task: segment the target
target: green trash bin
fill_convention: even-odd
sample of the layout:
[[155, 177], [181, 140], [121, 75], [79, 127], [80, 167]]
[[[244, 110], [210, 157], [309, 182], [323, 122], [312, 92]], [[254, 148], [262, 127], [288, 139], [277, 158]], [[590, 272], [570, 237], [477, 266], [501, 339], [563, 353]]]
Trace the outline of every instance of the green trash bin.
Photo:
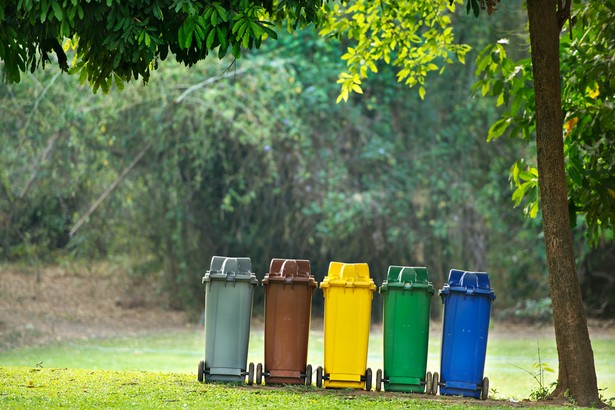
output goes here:
[[426, 373], [428, 348], [430, 309], [430, 300], [434, 293], [434, 288], [428, 280], [428, 273], [425, 267], [413, 267], [389, 266], [387, 277], [380, 289], [383, 299], [384, 318], [383, 323], [383, 337], [384, 373], [378, 369], [376, 376], [376, 390], [380, 392], [383, 382], [385, 390], [403, 392], [432, 392], [432, 378], [430, 373]]
[[252, 384], [254, 379], [254, 364], [247, 365], [247, 361], [251, 314], [254, 290], [257, 283], [256, 275], [251, 272], [251, 260], [247, 258], [237, 258], [214, 256], [211, 261], [210, 270], [206, 272], [202, 280], [205, 285], [205, 318], [204, 322], [205, 338], [205, 360], [200, 362], [198, 368], [198, 380], [202, 382], [216, 381], [229, 382], [243, 382], [248, 375], [248, 384]]

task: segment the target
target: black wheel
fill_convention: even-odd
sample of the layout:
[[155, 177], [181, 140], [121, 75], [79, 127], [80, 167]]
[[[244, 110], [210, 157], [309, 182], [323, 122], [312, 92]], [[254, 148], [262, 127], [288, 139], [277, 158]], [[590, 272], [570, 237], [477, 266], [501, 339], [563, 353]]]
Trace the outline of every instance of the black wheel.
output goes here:
[[428, 371], [426, 374], [425, 379], [425, 393], [428, 394], [432, 394], [433, 378], [432, 373]]
[[198, 369], [197, 378], [199, 382], [203, 383], [205, 380], [204, 374], [205, 370], [205, 363], [204, 361], [200, 361], [198, 365]]
[[372, 371], [369, 367], [366, 371], [365, 378], [366, 378], [365, 383], [365, 387], [366, 391], [371, 391], [372, 385]]
[[249, 385], [253, 385], [254, 379], [254, 363], [249, 363], [247, 384]]
[[318, 366], [316, 372], [316, 384], [318, 388], [322, 388], [323, 374], [323, 368], [320, 366]]
[[260, 386], [262, 384], [263, 374], [263, 365], [260, 363], [258, 363], [256, 367], [256, 384]]
[[439, 386], [439, 374], [438, 372], [434, 372], [433, 375], [432, 387], [431, 392], [432, 395], [437, 395]]
[[382, 388], [382, 370], [380, 369], [378, 369], [376, 373], [376, 381], [375, 390], [378, 392], [380, 392]]
[[484, 377], [482, 383], [481, 394], [481, 398], [482, 400], [486, 400], [488, 398], [489, 390], [489, 379], [486, 377]]
[[310, 386], [312, 383], [312, 366], [308, 364], [306, 368], [305, 375], [305, 385]]

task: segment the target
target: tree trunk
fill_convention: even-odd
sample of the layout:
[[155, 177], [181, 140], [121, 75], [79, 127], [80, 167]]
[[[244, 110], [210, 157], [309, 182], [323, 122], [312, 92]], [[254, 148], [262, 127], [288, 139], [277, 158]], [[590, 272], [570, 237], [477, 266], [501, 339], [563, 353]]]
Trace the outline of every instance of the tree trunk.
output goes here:
[[532, 62], [536, 103], [536, 141], [544, 236], [551, 294], [554, 324], [559, 364], [558, 385], [553, 394], [554, 398], [568, 393], [580, 406], [600, 405], [593, 355], [575, 264], [572, 235], [569, 220], [563, 145], [563, 117], [562, 113], [559, 58], [559, 33], [556, 0], [527, 0], [529, 21]]

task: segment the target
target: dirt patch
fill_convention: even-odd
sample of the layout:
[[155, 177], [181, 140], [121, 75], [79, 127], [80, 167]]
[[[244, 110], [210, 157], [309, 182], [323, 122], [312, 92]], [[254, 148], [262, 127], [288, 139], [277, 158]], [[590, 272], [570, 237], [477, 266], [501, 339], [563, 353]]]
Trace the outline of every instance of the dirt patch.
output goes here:
[[0, 351], [26, 346], [42, 345], [58, 341], [116, 336], [126, 336], [184, 328], [188, 323], [185, 313], [167, 309], [166, 299], [157, 290], [155, 278], [145, 280], [130, 277], [124, 273], [102, 265], [93, 269], [66, 267], [53, 267], [38, 271], [12, 266], [0, 266]]
[[[134, 278], [108, 264], [102, 263], [90, 268], [81, 266], [49, 267], [38, 271], [32, 268], [9, 265], [0, 266], [0, 351], [21, 347], [43, 345], [59, 341], [119, 336], [129, 336], [173, 331], [197, 325], [190, 322], [186, 313], [171, 310], [164, 295], [160, 291], [155, 275], [145, 278]], [[549, 324], [536, 325], [494, 322], [490, 330], [489, 338], [514, 338], [529, 332], [533, 335], [554, 336], [553, 326]], [[589, 320], [591, 338], [613, 337], [615, 333], [615, 320]], [[313, 330], [322, 330], [322, 319], [314, 317], [312, 323]], [[253, 329], [263, 329], [262, 318], [253, 318]], [[431, 330], [436, 334], [441, 333], [441, 323], [432, 321]], [[381, 324], [374, 324], [372, 329], [381, 331]]]

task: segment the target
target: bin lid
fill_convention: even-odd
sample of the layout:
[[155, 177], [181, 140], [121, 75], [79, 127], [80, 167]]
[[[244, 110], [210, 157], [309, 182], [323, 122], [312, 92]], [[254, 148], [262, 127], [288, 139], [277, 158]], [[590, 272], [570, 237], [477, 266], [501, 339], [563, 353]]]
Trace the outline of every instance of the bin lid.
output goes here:
[[232, 282], [239, 281], [247, 281], [253, 284], [257, 284], [256, 275], [251, 270], [251, 259], [247, 257], [234, 257], [214, 256], [211, 261], [209, 270], [205, 274], [202, 280], [203, 283], [213, 280], [223, 280]]
[[417, 267], [397, 266], [393, 265], [388, 268], [387, 278], [383, 283], [380, 289], [380, 292], [385, 292], [390, 288], [423, 290], [432, 294], [435, 293], [432, 283], [428, 281], [428, 272], [426, 267]]
[[331, 286], [356, 287], [367, 288], [372, 291], [376, 289], [373, 279], [370, 278], [369, 273], [369, 267], [367, 263], [356, 263], [354, 264], [338, 262], [330, 262], [328, 273], [324, 278], [320, 285], [321, 288], [326, 288]]
[[445, 295], [451, 292], [459, 292], [467, 294], [472, 294], [485, 295], [489, 296], [491, 300], [495, 300], [495, 294], [490, 284], [488, 273], [484, 272], [472, 272], [455, 269], [451, 269], [449, 273], [449, 277], [448, 281], [439, 292], [440, 295]]
[[316, 287], [317, 283], [316, 282], [311, 274], [311, 268], [309, 260], [275, 258], [271, 260], [269, 270], [262, 281], [263, 286], [273, 282], [294, 283], [301, 283], [310, 286]]

